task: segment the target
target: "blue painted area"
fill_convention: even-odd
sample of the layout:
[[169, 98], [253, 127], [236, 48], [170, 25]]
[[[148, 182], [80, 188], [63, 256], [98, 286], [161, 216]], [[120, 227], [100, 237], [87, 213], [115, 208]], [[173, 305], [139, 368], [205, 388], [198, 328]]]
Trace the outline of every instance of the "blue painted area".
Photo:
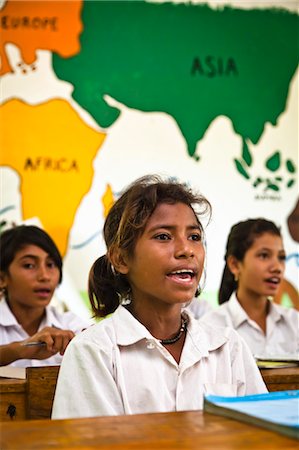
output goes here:
[[81, 243], [73, 245], [70, 246], [71, 249], [80, 249], [86, 246], [96, 238], [100, 233], [100, 231], [99, 231], [95, 233], [86, 240]]

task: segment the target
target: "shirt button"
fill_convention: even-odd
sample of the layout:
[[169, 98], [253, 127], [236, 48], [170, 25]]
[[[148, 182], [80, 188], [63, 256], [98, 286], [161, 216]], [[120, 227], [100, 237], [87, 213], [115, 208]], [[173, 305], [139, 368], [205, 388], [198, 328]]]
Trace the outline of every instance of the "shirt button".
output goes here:
[[147, 340], [147, 348], [150, 349], [154, 349], [156, 347], [155, 342], [151, 340]]

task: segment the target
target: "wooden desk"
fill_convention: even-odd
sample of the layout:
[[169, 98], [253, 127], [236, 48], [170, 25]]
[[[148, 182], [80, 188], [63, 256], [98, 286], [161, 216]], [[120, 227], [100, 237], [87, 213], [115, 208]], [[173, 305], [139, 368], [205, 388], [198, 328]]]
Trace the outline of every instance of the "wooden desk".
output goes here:
[[[50, 418], [52, 405], [57, 378], [59, 370], [59, 366], [52, 366], [48, 367], [35, 367], [26, 369], [26, 380], [0, 378], [0, 421], [5, 421], [31, 419], [39, 419]], [[262, 369], [261, 373], [267, 386], [269, 391], [288, 390], [299, 389], [299, 367], [294, 368], [276, 369]]]
[[43, 419], [51, 417], [52, 405], [60, 366], [42, 366], [40, 367], [30, 367], [26, 368], [26, 379], [0, 378], [0, 421], [16, 421], [27, 419]]
[[78, 448], [87, 450], [91, 449], [154, 450], [166, 449], [177, 450], [193, 449], [200, 450], [232, 450], [236, 449], [275, 450], [298, 450], [298, 441], [283, 436], [268, 430], [211, 414], [195, 411], [193, 412], [185, 412], [150, 414], [77, 419], [69, 420], [36, 420], [2, 424], [0, 441], [2, 450], [25, 450], [74, 449]]
[[267, 387], [269, 391], [292, 390], [299, 390], [299, 366], [291, 368], [267, 369], [261, 369], [261, 374]]
[[5, 378], [0, 378], [0, 421], [13, 420], [24, 420], [26, 417], [26, 380], [15, 379]]
[[26, 391], [26, 419], [40, 419], [51, 418], [52, 407], [53, 403], [57, 380], [60, 366], [43, 366], [39, 367], [26, 367], [26, 378], [27, 382]]

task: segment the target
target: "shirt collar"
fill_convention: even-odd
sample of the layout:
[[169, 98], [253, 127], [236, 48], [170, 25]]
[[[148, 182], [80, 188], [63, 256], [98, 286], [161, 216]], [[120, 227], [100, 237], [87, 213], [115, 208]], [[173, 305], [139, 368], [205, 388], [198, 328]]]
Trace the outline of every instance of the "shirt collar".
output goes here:
[[[0, 302], [0, 325], [6, 327], [20, 325], [12, 312], [9, 307], [7, 302], [4, 297]], [[46, 326], [50, 326], [58, 328], [61, 328], [61, 323], [57, 319], [55, 312], [55, 308], [48, 306], [45, 309], [45, 315], [39, 327], [40, 330]]]
[[124, 306], [120, 305], [116, 310], [112, 316], [112, 319], [115, 325], [116, 335], [116, 341], [118, 345], [126, 346], [131, 345], [143, 339], [151, 339], [152, 336], [145, 326], [140, 323]]
[[57, 312], [54, 306], [47, 306], [45, 309], [45, 313], [44, 318], [43, 318], [39, 327], [39, 330], [47, 326], [49, 327], [60, 328], [61, 328], [61, 323], [57, 318]]
[[18, 325], [18, 323], [15, 317], [9, 307], [7, 302], [5, 298], [2, 298], [1, 302], [0, 300], [0, 322], [1, 326], [7, 327], [10, 326]]
[[[236, 296], [235, 291], [230, 298], [228, 304], [228, 308], [230, 312], [233, 324], [233, 328], [237, 329], [243, 322], [251, 320], [239, 302]], [[269, 306], [269, 310], [267, 316], [269, 318], [274, 322], [278, 322], [279, 320], [283, 319], [283, 314], [275, 304], [271, 301], [269, 301], [270, 305]]]
[[188, 331], [193, 343], [198, 349], [201, 352], [202, 356], [208, 356], [208, 353], [216, 350], [222, 346], [226, 343], [228, 339], [225, 335], [223, 327], [214, 326], [209, 323], [205, 322], [201, 322], [189, 315], [189, 320]]
[[284, 319], [283, 310], [279, 308], [280, 307], [271, 301], [269, 301], [270, 305], [269, 306], [268, 317], [270, 317], [274, 322], [278, 322], [279, 320]]
[[251, 319], [249, 317], [239, 302], [236, 296], [236, 295], [235, 291], [230, 298], [228, 302], [228, 306], [227, 306], [231, 316], [233, 324], [233, 328], [237, 329], [241, 324]]
[[[201, 323], [186, 311], [183, 314], [188, 316], [188, 337], [192, 340], [193, 344], [198, 350], [202, 356], [207, 356], [209, 352], [217, 349], [227, 342], [227, 338], [223, 332], [222, 328], [215, 328], [205, 324]], [[133, 344], [143, 339], [148, 339], [152, 341], [153, 337], [144, 325], [143, 325], [125, 308], [120, 305], [111, 317], [115, 324], [116, 336], [117, 344], [125, 346]]]

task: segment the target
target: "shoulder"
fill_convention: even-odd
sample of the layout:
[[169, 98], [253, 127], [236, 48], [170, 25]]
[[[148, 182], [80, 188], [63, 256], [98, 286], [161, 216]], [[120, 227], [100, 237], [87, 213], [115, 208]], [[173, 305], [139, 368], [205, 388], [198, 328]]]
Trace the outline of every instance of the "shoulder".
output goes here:
[[71, 343], [79, 346], [94, 345], [98, 347], [106, 348], [107, 347], [111, 348], [111, 346], [115, 345], [116, 339], [115, 327], [113, 317], [113, 313], [112, 315], [102, 319], [98, 322], [92, 324], [87, 327], [81, 332], [77, 334], [71, 342]]
[[47, 318], [46, 318], [48, 326], [54, 326], [65, 329], [69, 329], [75, 332], [75, 333], [80, 331], [85, 328], [90, 326], [94, 322], [90, 319], [85, 319], [78, 316], [74, 313], [70, 311], [64, 312], [60, 312], [56, 307], [52, 306], [48, 306], [46, 309]]
[[228, 302], [225, 303], [205, 313], [200, 319], [201, 323], [203, 320], [204, 322], [209, 321], [214, 324], [225, 326], [225, 325], [229, 325], [230, 322], [229, 319], [231, 315], [229, 307]]

